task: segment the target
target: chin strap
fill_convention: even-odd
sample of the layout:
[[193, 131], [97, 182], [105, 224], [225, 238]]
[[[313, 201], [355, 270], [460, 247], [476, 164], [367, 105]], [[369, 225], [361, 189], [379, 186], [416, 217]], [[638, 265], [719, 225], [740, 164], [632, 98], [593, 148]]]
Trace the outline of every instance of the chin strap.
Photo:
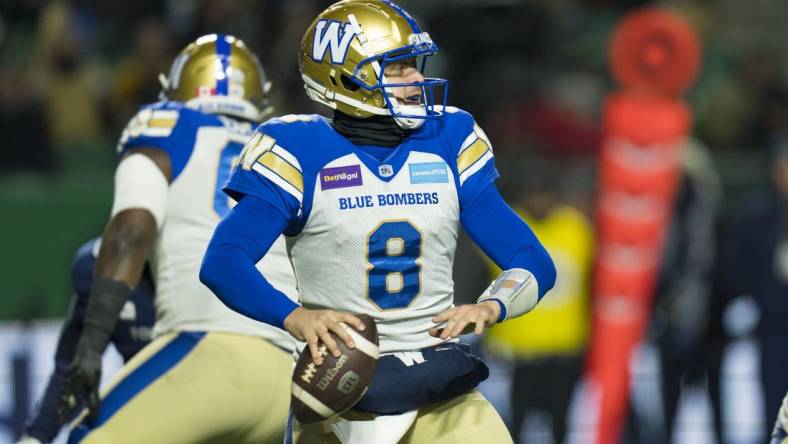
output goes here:
[[480, 303], [489, 300], [493, 300], [502, 305], [502, 314], [499, 321], [505, 320], [521, 316], [534, 308], [538, 302], [538, 284], [533, 274], [525, 269], [519, 268], [513, 268], [502, 272], [490, 285], [476, 301]]

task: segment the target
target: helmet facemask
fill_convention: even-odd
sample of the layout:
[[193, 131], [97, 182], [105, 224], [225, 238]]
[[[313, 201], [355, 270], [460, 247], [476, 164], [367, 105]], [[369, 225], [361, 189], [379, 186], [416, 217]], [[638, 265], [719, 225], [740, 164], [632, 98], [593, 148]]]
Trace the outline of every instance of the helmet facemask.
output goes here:
[[[423, 75], [426, 71], [426, 65], [429, 57], [436, 54], [438, 49], [426, 33], [410, 35], [411, 44], [407, 46], [379, 54], [362, 60], [357, 66], [353, 75], [350, 80], [361, 87], [369, 91], [379, 91], [383, 97], [387, 114], [392, 116], [400, 127], [408, 129], [414, 129], [420, 127], [426, 119], [432, 119], [442, 117], [447, 99], [448, 89], [448, 81], [444, 79], [427, 77], [418, 82], [394, 83], [388, 81], [385, 74], [386, 67], [396, 62], [414, 59], [416, 69]], [[418, 88], [420, 91], [418, 103], [400, 103], [393, 91], [394, 88]], [[367, 65], [371, 66], [377, 78], [377, 82], [371, 85], [358, 76]]]

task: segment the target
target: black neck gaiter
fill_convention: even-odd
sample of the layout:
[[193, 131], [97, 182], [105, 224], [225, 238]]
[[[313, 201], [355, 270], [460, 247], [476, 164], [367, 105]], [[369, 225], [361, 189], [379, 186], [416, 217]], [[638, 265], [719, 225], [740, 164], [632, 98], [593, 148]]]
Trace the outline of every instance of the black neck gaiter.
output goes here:
[[339, 111], [335, 111], [332, 125], [334, 129], [355, 145], [368, 145], [388, 147], [395, 147], [399, 145], [410, 136], [412, 130], [404, 129], [399, 126], [391, 116], [374, 116], [367, 118], [359, 118], [348, 115]]

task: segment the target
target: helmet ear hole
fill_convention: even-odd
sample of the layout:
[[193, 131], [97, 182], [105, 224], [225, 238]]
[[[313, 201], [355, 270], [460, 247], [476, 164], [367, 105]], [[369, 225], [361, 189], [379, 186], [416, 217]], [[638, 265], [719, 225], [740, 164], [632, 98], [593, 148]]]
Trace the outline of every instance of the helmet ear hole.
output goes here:
[[353, 92], [357, 91], [360, 87], [359, 85], [354, 82], [349, 78], [345, 75], [344, 74], [339, 77], [342, 83], [342, 84], [346, 90]]

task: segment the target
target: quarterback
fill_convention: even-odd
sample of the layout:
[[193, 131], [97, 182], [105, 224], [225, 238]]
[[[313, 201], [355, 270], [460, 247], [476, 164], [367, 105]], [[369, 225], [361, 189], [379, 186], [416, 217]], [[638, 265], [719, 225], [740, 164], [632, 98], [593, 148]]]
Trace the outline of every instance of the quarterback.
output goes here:
[[[502, 420], [475, 386], [489, 374], [486, 366], [456, 339], [461, 333], [472, 330], [479, 334], [489, 325], [527, 313], [553, 285], [556, 273], [552, 260], [528, 227], [506, 204], [495, 187], [496, 171], [491, 143], [469, 113], [445, 105], [447, 80], [423, 77], [425, 62], [438, 48], [407, 12], [388, 0], [338, 2], [320, 14], [303, 35], [298, 63], [308, 97], [335, 110], [331, 120], [317, 115], [289, 115], [262, 124], [246, 145], [225, 189], [238, 203], [218, 226], [205, 255], [200, 277], [228, 306], [252, 318], [286, 328], [296, 339], [307, 342], [316, 365], [323, 364], [316, 343], [321, 339], [335, 357], [341, 355], [329, 332], [333, 332], [350, 347], [355, 346], [341, 323], [363, 328], [355, 314], [368, 314], [377, 321], [381, 355], [375, 377], [354, 410], [367, 415], [364, 420], [333, 419], [328, 425], [341, 442], [411, 443], [512, 442]], [[475, 304], [453, 306], [452, 268], [460, 224], [503, 271]], [[300, 306], [279, 292], [253, 266], [281, 234], [287, 235], [287, 246], [297, 280]]]
[[[119, 143], [120, 161], [116, 169], [114, 199], [111, 218], [103, 235], [82, 334], [66, 376], [61, 399], [61, 416], [65, 416], [83, 399], [89, 409], [78, 417], [68, 442], [103, 443], [178, 443], [195, 442], [274, 443], [283, 440], [289, 397], [292, 339], [283, 331], [235, 313], [223, 305], [197, 278], [202, 256], [216, 224], [231, 205], [221, 190], [231, 167], [255, 127], [268, 111], [267, 94], [270, 85], [255, 55], [239, 39], [224, 35], [205, 35], [186, 47], [174, 61], [169, 76], [161, 76], [163, 101], [143, 107], [126, 128]], [[101, 355], [121, 309], [139, 280], [146, 260], [150, 261], [154, 281], [156, 318], [152, 342], [127, 363], [98, 401], [97, 389]], [[256, 273], [259, 267], [283, 298], [295, 297], [295, 283], [282, 241], [276, 241], [264, 259], [252, 265]]]

